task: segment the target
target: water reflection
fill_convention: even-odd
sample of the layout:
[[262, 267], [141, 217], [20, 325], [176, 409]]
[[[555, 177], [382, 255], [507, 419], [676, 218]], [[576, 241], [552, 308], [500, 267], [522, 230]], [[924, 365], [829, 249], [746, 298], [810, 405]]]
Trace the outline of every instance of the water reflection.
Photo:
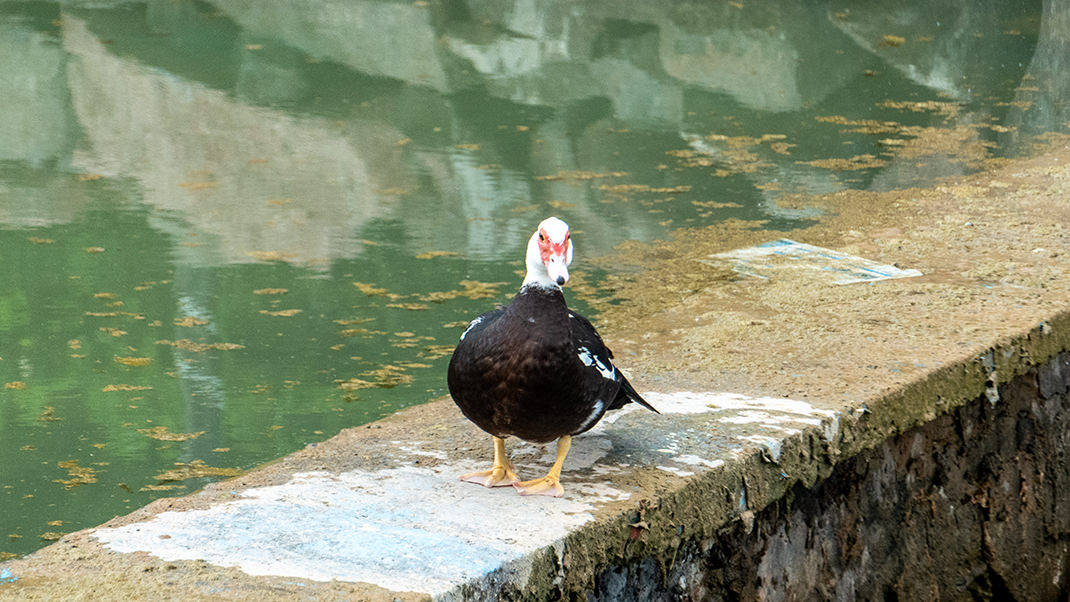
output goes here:
[[[106, 3], [0, 2], [0, 200], [0, 258], [7, 271], [0, 302], [0, 400], [0, 533], [14, 536], [0, 551], [26, 552], [43, 544], [39, 534], [85, 527], [161, 495], [189, 491], [220, 467], [251, 466], [353, 425], [443, 393], [444, 358], [465, 318], [508, 296], [518, 279], [519, 258], [532, 224], [553, 212], [578, 230], [578, 285], [598, 280], [581, 262], [626, 239], [653, 240], [676, 228], [735, 218], [782, 230], [820, 216], [804, 206], [779, 204], [785, 195], [918, 185], [977, 169], [994, 158], [1030, 151], [1038, 135], [1066, 131], [1066, 2], [938, 2], [888, 7], [853, 1], [833, 3], [581, 2], [559, 0], [275, 3], [158, 1]], [[199, 480], [174, 478], [174, 464]]]

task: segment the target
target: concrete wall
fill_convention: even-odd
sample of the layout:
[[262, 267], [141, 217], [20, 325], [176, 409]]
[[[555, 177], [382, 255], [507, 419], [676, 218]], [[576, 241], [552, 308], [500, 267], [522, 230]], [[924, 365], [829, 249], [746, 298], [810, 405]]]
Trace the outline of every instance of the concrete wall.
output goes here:
[[711, 538], [685, 540], [668, 563], [650, 558], [630, 566], [615, 566], [602, 572], [588, 600], [626, 601], [639, 600], [1066, 600], [1070, 592], [1070, 449], [1070, 353], [1065, 353], [998, 388], [998, 400], [989, 393], [934, 420], [889, 438], [872, 450], [840, 462], [830, 476], [809, 487], [797, 485], [788, 495], [756, 513], [748, 513]]

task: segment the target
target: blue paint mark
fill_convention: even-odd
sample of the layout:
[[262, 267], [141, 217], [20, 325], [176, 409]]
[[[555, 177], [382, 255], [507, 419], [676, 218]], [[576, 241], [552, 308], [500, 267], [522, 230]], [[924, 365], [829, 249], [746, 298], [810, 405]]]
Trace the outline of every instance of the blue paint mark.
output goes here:
[[13, 575], [10, 570], [5, 568], [6, 569], [0, 570], [0, 584], [10, 583], [18, 580], [20, 578]]

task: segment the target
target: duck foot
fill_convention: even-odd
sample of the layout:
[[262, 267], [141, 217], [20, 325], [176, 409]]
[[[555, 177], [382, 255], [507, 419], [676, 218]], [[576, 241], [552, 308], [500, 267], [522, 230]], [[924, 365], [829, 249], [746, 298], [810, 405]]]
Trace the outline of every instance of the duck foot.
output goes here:
[[527, 481], [514, 483], [513, 486], [519, 495], [545, 495], [555, 497], [560, 497], [564, 494], [564, 490], [557, 478], [548, 475], [541, 478]]
[[496, 466], [489, 470], [479, 471], [463, 474], [459, 477], [461, 481], [476, 483], [488, 487], [496, 487], [520, 484], [520, 481], [517, 475], [509, 465], [505, 466]]
[[555, 497], [560, 497], [564, 494], [564, 490], [560, 483], [560, 477], [564, 460], [568, 453], [571, 445], [571, 436], [565, 435], [558, 439], [556, 459], [548, 474], [542, 478], [516, 483], [514, 487], [520, 495], [545, 495]]
[[494, 463], [492, 469], [467, 473], [460, 476], [461, 481], [476, 483], [488, 487], [493, 487], [514, 485], [520, 482], [512, 464], [505, 456], [505, 440], [494, 436]]

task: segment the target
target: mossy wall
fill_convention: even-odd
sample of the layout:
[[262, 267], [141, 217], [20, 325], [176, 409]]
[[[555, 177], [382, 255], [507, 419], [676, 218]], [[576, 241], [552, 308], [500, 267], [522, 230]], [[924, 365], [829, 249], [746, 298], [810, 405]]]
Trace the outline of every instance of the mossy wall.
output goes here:
[[778, 500], [723, 527], [715, 536], [684, 539], [670, 560], [650, 558], [601, 570], [587, 600], [1042, 600], [1066, 600], [1070, 591], [1070, 475], [1070, 353], [1064, 353], [921, 425], [893, 435], [875, 447], [839, 461], [830, 474], [808, 486], [800, 482]]

